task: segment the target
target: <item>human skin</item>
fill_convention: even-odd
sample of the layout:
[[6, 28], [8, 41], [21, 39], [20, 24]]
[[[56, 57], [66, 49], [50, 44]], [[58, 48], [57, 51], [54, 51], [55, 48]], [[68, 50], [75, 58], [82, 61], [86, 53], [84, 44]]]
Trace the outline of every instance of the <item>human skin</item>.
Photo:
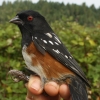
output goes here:
[[64, 100], [71, 100], [70, 93], [68, 86], [65, 84], [60, 85], [60, 86], [55, 82], [52, 81], [45, 84], [43, 89], [42, 87], [41, 89], [41, 81], [39, 77], [37, 76], [31, 76], [28, 83], [26, 85], [27, 89], [27, 93], [26, 100], [61, 100], [62, 97], [63, 99]]

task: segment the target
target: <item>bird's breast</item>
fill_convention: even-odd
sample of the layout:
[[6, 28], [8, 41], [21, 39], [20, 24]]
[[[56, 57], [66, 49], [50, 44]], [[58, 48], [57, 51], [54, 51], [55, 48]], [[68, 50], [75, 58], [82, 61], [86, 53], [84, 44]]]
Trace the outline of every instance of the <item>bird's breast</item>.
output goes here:
[[37, 75], [41, 77], [41, 79], [43, 82], [44, 84], [44, 78], [46, 78], [46, 76], [43, 71], [43, 69], [41, 65], [36, 58], [35, 52], [34, 51], [35, 49], [34, 48], [29, 46], [28, 48], [25, 44], [22, 49], [22, 54], [28, 69], [32, 71], [37, 74]]
[[25, 61], [25, 62], [32, 63], [32, 58], [33, 58], [37, 57], [33, 54], [34, 53], [28, 54], [27, 50], [27, 46], [25, 44], [22, 49], [22, 54]]

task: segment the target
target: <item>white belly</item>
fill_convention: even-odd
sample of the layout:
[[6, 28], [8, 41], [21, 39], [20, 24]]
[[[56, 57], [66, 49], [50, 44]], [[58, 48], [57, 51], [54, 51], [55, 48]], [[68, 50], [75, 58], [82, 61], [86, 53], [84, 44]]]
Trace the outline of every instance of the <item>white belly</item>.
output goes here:
[[36, 55], [32, 54], [29, 55], [26, 51], [27, 47], [25, 44], [22, 49], [22, 54], [28, 69], [34, 72], [41, 77], [42, 81], [45, 77], [46, 79], [46, 76], [43, 71], [42, 67], [38, 61], [38, 65], [37, 66], [33, 66], [32, 63], [32, 58], [36, 57]]

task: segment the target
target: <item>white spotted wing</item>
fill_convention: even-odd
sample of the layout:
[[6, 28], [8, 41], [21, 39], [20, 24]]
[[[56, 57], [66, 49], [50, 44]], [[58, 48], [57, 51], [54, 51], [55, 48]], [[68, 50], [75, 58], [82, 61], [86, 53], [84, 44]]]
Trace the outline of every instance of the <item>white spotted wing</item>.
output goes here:
[[67, 49], [60, 40], [54, 33], [45, 33], [43, 34], [37, 33], [35, 34], [34, 34], [33, 38], [33, 42], [34, 42], [37, 48], [41, 53], [45, 55], [45, 52], [47, 52], [51, 55], [57, 60], [61, 63], [66, 67], [73, 71], [74, 72], [80, 77], [87, 83], [87, 80], [83, 72], [76, 61], [75, 60], [72, 56], [68, 51]]

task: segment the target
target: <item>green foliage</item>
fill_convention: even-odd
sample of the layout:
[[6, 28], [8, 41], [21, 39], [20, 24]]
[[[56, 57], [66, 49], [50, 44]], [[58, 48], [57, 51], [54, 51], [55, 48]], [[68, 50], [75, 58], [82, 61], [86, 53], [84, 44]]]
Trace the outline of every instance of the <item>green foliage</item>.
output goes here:
[[94, 5], [92, 5], [89, 7], [84, 3], [81, 5], [71, 4], [67, 4], [65, 5], [64, 3], [52, 2], [47, 2], [47, 0], [40, 0], [36, 3], [32, 3], [32, 1], [30, 0], [15, 0], [15, 2], [13, 3], [9, 1], [7, 2], [4, 1], [3, 3], [0, 7], [0, 23], [3, 23], [9, 20], [12, 16], [16, 15], [17, 12], [24, 10], [31, 9], [36, 10], [43, 14], [49, 22], [52, 22], [56, 20], [59, 20], [64, 16], [68, 17], [73, 16], [73, 20], [78, 22], [79, 24], [84, 25], [93, 26], [99, 19], [100, 21], [100, 8], [98, 8], [96, 9]]
[[[9, 78], [7, 74], [10, 68], [11, 69], [17, 69], [21, 70], [23, 68], [20, 66], [23, 66], [23, 62], [21, 61], [23, 61], [21, 52], [20, 39], [21, 41], [19, 30], [18, 28], [13, 26], [9, 24], [5, 24], [5, 25], [0, 24], [0, 99], [3, 100], [15, 100], [15, 98], [17, 98], [16, 100], [23, 100], [25, 97], [26, 90], [22, 82], [16, 84], [12, 81], [10, 81], [12, 80], [7, 78]], [[22, 89], [20, 91], [20, 88], [24, 88]]]

